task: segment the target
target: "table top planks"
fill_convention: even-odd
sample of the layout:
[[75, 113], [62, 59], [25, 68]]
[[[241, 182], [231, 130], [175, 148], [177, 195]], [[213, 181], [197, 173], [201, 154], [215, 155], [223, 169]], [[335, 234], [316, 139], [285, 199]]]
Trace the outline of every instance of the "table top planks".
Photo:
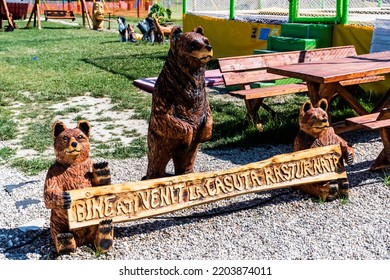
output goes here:
[[375, 75], [389, 73], [390, 71], [390, 51], [386, 51], [384, 52], [380, 52], [354, 56], [330, 60], [326, 60], [319, 62], [312, 62], [270, 67], [266, 70], [270, 73], [282, 75], [301, 79], [309, 82], [324, 83], [324, 84], [329, 83], [338, 82], [346, 80], [365, 77]]

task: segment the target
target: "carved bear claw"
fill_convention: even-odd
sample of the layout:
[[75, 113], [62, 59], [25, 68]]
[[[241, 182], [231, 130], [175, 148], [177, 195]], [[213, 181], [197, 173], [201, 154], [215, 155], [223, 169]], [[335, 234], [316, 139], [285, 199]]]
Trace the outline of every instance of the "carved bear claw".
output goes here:
[[108, 167], [108, 162], [107, 162], [103, 161], [105, 162], [94, 163], [93, 166], [94, 169], [103, 169]]
[[71, 204], [71, 198], [70, 193], [65, 191], [65, 192], [62, 193], [63, 205], [63, 209], [69, 209]]
[[56, 246], [56, 250], [58, 254], [67, 254], [75, 252], [76, 248], [76, 242], [73, 234], [71, 233], [61, 233], [57, 235]]
[[93, 166], [93, 185], [95, 186], [110, 185], [111, 183], [111, 173], [109, 168], [108, 167], [108, 162], [100, 162], [98, 163], [94, 163]]
[[339, 185], [339, 195], [345, 197], [343, 198], [348, 198], [349, 196], [349, 191], [350, 185], [348, 181], [343, 181], [345, 182], [340, 182]]
[[111, 250], [113, 244], [114, 234], [114, 229], [111, 218], [106, 220], [104, 220], [99, 223], [98, 230], [95, 241], [95, 247], [97, 251], [101, 253], [105, 253]]
[[354, 154], [352, 152], [348, 152], [346, 163], [349, 165], [352, 165], [354, 160]]

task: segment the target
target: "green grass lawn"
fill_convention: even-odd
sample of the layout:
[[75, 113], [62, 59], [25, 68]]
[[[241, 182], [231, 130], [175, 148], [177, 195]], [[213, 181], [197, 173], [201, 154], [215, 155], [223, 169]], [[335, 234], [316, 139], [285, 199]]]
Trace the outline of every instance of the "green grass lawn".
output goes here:
[[[53, 104], [65, 102], [73, 97], [88, 95], [97, 98], [109, 98], [114, 106], [112, 110], [135, 110], [132, 118], [148, 120], [151, 106], [151, 95], [141, 91], [133, 85], [134, 79], [158, 76], [165, 60], [170, 44], [154, 45], [143, 42], [133, 43], [120, 43], [118, 33], [113, 31], [93, 31], [86, 28], [43, 21], [41, 30], [24, 28], [26, 22], [17, 22], [19, 29], [8, 33], [0, 32], [0, 163], [16, 166], [29, 173], [34, 174], [47, 168], [53, 161], [53, 155], [49, 156], [43, 153], [52, 147], [51, 128], [54, 118], [60, 111], [51, 109]], [[214, 126], [212, 139], [202, 145], [202, 149], [213, 149], [231, 147], [246, 147], [253, 145], [285, 143], [291, 144], [298, 130], [298, 108], [307, 99], [306, 95], [296, 95], [283, 101], [270, 99], [266, 101], [277, 113], [277, 117], [272, 117], [263, 109], [260, 114], [265, 123], [263, 132], [259, 132], [251, 125], [245, 122], [246, 111], [243, 101], [225, 101], [216, 95], [210, 95]], [[94, 146], [93, 155], [111, 158], [139, 157], [146, 154], [146, 138], [140, 134], [131, 144], [112, 143], [98, 144]], [[18, 149], [31, 149], [37, 151], [41, 156], [30, 157], [17, 157]], [[342, 105], [336, 103], [337, 109], [333, 111], [340, 118], [352, 113], [345, 110]], [[78, 115], [75, 119], [83, 117], [83, 107], [67, 109], [77, 111]], [[216, 69], [217, 63], [213, 60], [207, 67]], [[138, 19], [129, 19], [129, 24], [136, 24]], [[115, 23], [111, 23], [112, 28], [116, 28]], [[130, 126], [127, 131], [133, 131]]]

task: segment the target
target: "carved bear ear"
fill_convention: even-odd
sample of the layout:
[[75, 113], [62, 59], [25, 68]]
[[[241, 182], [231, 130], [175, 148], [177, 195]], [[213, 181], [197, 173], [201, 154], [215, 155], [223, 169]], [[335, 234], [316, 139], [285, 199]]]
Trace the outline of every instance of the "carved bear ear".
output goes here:
[[88, 122], [84, 120], [80, 120], [79, 122], [78, 120], [77, 128], [79, 128], [88, 138], [90, 135], [90, 131], [91, 127], [89, 123], [90, 122]]
[[327, 111], [328, 105], [328, 104], [327, 100], [323, 98], [324, 99], [322, 99], [318, 102], [317, 107], [318, 107], [324, 110], [325, 111]]
[[306, 112], [312, 108], [313, 107], [311, 101], [307, 101], [302, 105], [301, 110], [301, 112], [305, 113]]
[[183, 32], [181, 27], [179, 26], [175, 26], [174, 28], [173, 26], [171, 38], [175, 39]]
[[193, 31], [194, 32], [201, 34], [203, 37], [204, 35], [204, 29], [200, 26], [198, 26], [194, 28]]
[[55, 138], [62, 132], [67, 128], [65, 124], [61, 121], [56, 121], [52, 126], [52, 134], [53, 138]]

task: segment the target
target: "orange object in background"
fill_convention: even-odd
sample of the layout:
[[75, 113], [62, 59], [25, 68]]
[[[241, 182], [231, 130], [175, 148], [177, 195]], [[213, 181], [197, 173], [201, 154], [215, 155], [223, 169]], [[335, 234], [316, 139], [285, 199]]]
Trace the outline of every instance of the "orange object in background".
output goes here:
[[[139, 18], [146, 18], [148, 14], [149, 7], [152, 1], [148, 0], [146, 1], [144, 0], [132, 0], [109, 2], [107, 0], [104, 2], [105, 10], [110, 11], [111, 16], [119, 16]], [[41, 6], [42, 10], [71, 10], [74, 14], [79, 15], [82, 13], [80, 1], [76, 0], [69, 2], [64, 6], [62, 1], [55, 1], [45, 0], [47, 2], [41, 1]], [[24, 19], [28, 16], [26, 15], [32, 12], [33, 4], [29, 5], [27, 0], [7, 0], [7, 4], [9, 5], [9, 1], [16, 1], [26, 3], [27, 11], [24, 12]], [[93, 0], [87, 0], [86, 4], [88, 11], [92, 12], [93, 4]]]

